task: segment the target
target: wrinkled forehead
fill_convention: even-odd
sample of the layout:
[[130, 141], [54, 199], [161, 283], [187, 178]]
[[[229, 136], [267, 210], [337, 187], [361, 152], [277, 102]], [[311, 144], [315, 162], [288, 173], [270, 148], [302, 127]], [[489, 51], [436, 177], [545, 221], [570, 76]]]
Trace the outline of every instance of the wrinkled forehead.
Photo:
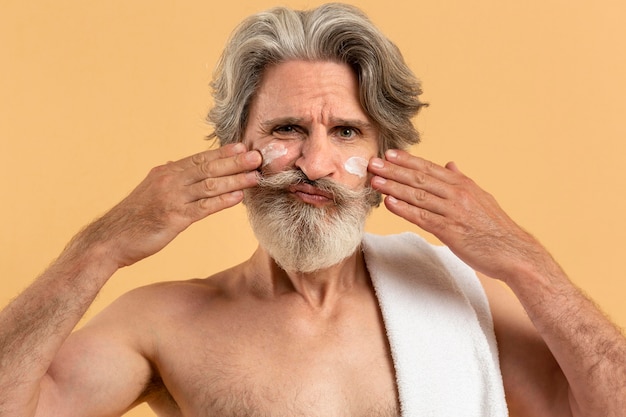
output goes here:
[[313, 61], [293, 60], [267, 67], [251, 101], [249, 108], [249, 122], [255, 123], [270, 124], [276, 120], [284, 120], [286, 124], [299, 124], [298, 122], [311, 122], [316, 121], [328, 124], [344, 125], [370, 130], [376, 129], [376, 125], [361, 104], [358, 79], [352, 68], [346, 64], [329, 61]]

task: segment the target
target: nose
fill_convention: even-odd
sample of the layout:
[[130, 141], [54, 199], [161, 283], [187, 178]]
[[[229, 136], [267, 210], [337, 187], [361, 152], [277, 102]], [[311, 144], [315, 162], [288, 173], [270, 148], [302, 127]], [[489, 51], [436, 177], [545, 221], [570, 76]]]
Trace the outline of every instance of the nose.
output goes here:
[[299, 156], [295, 163], [296, 167], [300, 169], [310, 180], [315, 180], [326, 177], [331, 177], [336, 171], [336, 164], [337, 152], [333, 151], [333, 147], [330, 139], [322, 128], [318, 131], [312, 132], [304, 139]]

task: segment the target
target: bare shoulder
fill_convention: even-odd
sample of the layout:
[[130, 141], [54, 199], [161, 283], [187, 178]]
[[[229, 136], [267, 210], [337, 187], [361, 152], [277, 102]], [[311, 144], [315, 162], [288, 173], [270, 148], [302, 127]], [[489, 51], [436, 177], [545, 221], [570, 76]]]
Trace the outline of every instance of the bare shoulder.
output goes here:
[[478, 274], [488, 299], [492, 313], [507, 401], [512, 416], [544, 416], [563, 415], [555, 407], [565, 402], [556, 400], [567, 395], [567, 382], [557, 362], [512, 291], [501, 282]]
[[144, 326], [152, 321], [160, 321], [165, 317], [171, 317], [180, 314], [193, 314], [194, 310], [200, 308], [204, 309], [213, 301], [229, 295], [233, 292], [234, 278], [237, 274], [236, 267], [205, 278], [197, 278], [184, 280], [159, 282], [131, 290], [112, 303], [105, 311], [110, 310], [116, 315], [120, 314], [135, 317]]
[[143, 400], [155, 386], [160, 385], [160, 376], [154, 369], [162, 343], [177, 334], [176, 329], [189, 323], [200, 311], [210, 309], [213, 301], [220, 298], [227, 291], [228, 273], [205, 279], [197, 279], [157, 283], [132, 290], [120, 297], [69, 337], [59, 351], [50, 368], [44, 386], [55, 387], [43, 390], [48, 393], [42, 399], [42, 407], [52, 403], [62, 403], [69, 415], [117, 415]]
[[122, 296], [69, 336], [54, 358], [42, 383], [39, 407], [43, 410], [54, 408], [61, 415], [120, 415], [139, 401], [155, 376], [153, 362], [155, 351], [155, 336], [159, 321], [171, 321], [184, 314], [188, 317], [201, 292], [210, 293], [200, 280], [185, 281], [151, 285], [133, 290]]
[[225, 271], [209, 278], [162, 282], [152, 284], [134, 289], [122, 295], [94, 317], [72, 336], [70, 342], [82, 341], [82, 343], [111, 345], [116, 351], [122, 348], [139, 356], [149, 363], [153, 362], [158, 350], [158, 340], [167, 338], [176, 329], [201, 314], [211, 309], [215, 301], [222, 298], [229, 292], [228, 283], [229, 272]]

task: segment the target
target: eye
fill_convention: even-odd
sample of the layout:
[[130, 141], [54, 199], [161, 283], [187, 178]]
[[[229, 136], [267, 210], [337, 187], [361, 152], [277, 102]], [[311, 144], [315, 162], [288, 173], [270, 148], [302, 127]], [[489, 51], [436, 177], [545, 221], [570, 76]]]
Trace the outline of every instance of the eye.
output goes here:
[[280, 125], [271, 130], [275, 136], [281, 136], [292, 137], [292, 136], [300, 134], [302, 131], [302, 129], [295, 125]]
[[295, 130], [294, 126], [290, 125], [286, 125], [288, 126], [280, 126], [274, 129], [275, 132], [288, 133], [294, 132]]
[[338, 136], [344, 139], [351, 139], [355, 137], [358, 133], [356, 129], [351, 127], [343, 126], [342, 127], [338, 127], [337, 130]]

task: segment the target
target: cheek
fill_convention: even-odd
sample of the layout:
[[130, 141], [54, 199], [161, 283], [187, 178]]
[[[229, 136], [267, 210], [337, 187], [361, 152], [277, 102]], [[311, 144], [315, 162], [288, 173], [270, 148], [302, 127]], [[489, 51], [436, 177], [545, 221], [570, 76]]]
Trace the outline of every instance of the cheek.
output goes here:
[[347, 159], [344, 164], [344, 168], [347, 173], [355, 176], [360, 179], [364, 178], [367, 174], [368, 160], [362, 157], [358, 156], [352, 156]]
[[279, 143], [271, 143], [260, 149], [261, 154], [263, 158], [262, 166], [266, 166], [270, 164], [276, 160], [281, 158], [288, 154], [288, 149], [283, 145]]
[[270, 166], [275, 167], [290, 165], [297, 159], [300, 153], [300, 144], [296, 142], [291, 142], [285, 141], [283, 142], [272, 142], [259, 149], [263, 158], [262, 167]]

